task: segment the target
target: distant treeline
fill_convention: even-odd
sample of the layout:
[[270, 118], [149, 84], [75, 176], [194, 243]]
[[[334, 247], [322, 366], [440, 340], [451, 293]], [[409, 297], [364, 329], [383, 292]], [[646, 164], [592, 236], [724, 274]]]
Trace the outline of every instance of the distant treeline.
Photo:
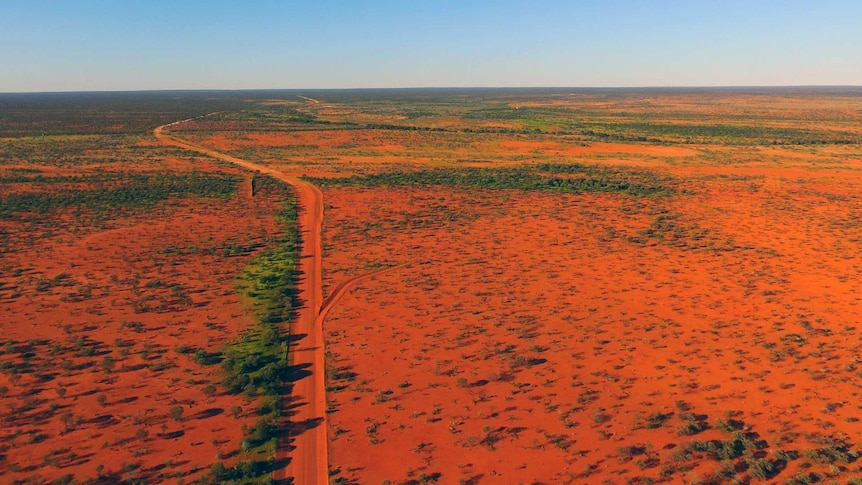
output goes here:
[[0, 94], [0, 137], [12, 137], [69, 134], [116, 134], [145, 133], [160, 125], [217, 111], [241, 109], [249, 105], [250, 98], [233, 92], [162, 91], [158, 92], [125, 92]]
[[613, 168], [575, 164], [550, 164], [544, 164], [497, 168], [462, 167], [390, 172], [340, 178], [307, 178], [312, 182], [323, 187], [344, 186], [446, 186], [495, 190], [508, 189], [567, 193], [614, 192], [642, 196], [667, 195], [673, 192], [671, 178], [648, 171], [626, 168]]
[[[661, 88], [627, 89], [618, 88], [476, 89], [316, 90], [181, 91], [0, 94], [0, 138], [64, 134], [143, 134], [162, 124], [216, 112], [233, 113], [220, 119], [254, 123], [255, 130], [267, 125], [281, 129], [319, 127], [326, 129], [410, 130], [439, 132], [573, 135], [581, 140], [662, 143], [712, 143], [757, 145], [780, 144], [853, 144], [862, 142], [859, 133], [810, 124], [794, 127], [768, 124], [779, 121], [803, 121], [791, 117], [779, 118], [757, 115], [734, 115], [714, 124], [691, 118], [691, 113], [673, 113], [672, 117], [628, 107], [621, 111], [608, 111], [591, 106], [587, 101], [619, 102], [651, 99], [657, 96], [690, 95], [737, 95], [859, 98], [862, 94], [862, 88], [847, 87], [797, 88]], [[362, 123], [321, 119], [299, 107], [303, 102], [297, 95], [313, 97], [324, 103], [337, 103], [381, 116], [383, 123]], [[441, 127], [414, 121], [420, 119], [433, 120], [438, 117], [455, 117], [470, 122], [459, 126]], [[583, 98], [586, 103], [563, 106], [538, 106], [534, 104], [572, 96]], [[506, 121], [508, 126], [482, 126], [484, 122]]]
[[0, 183], [14, 182], [19, 183], [59, 184], [63, 183], [88, 184], [83, 187], [76, 187], [72, 189], [14, 193], [0, 197], [0, 218], [16, 218], [22, 213], [36, 213], [69, 207], [99, 210], [114, 208], [148, 208], [163, 200], [173, 197], [197, 196], [202, 197], [225, 197], [234, 194], [239, 180], [237, 176], [221, 173], [195, 173], [186, 174], [134, 174], [120, 173], [109, 175], [54, 177], [16, 175], [0, 179]]

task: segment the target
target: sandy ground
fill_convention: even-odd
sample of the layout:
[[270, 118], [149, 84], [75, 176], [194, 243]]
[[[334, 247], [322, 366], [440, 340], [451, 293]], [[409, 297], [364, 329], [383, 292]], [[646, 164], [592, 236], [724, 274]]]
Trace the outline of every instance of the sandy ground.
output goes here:
[[[856, 395], [857, 281], [860, 152], [856, 146], [781, 146], [657, 145], [584, 142], [517, 135], [365, 131], [209, 134], [196, 141], [237, 154], [256, 147], [259, 159], [282, 170], [319, 176], [340, 176], [414, 167], [456, 165], [485, 166], [550, 162], [589, 163], [646, 167], [677, 178], [680, 194], [669, 198], [643, 199], [614, 195], [544, 195], [510, 191], [469, 193], [450, 189], [325, 189], [324, 292], [342, 291], [341, 282], [366, 275], [340, 295], [325, 321], [331, 471], [346, 483], [455, 483], [613, 483], [757, 481], [760, 468], [772, 479], [842, 480], [859, 474], [855, 457], [862, 439], [850, 396]], [[703, 449], [709, 444], [743, 447], [722, 461]]]
[[[251, 323], [234, 291], [235, 278], [251, 254], [226, 255], [227, 247], [262, 243], [277, 232], [275, 221], [268, 217], [276, 201], [251, 200], [243, 193], [229, 200], [189, 200], [152, 211], [111, 218], [108, 222], [81, 223], [72, 215], [55, 214], [23, 232], [4, 220], [2, 229], [13, 235], [0, 258], [3, 266], [0, 290], [3, 308], [1, 326], [5, 342], [0, 362], [16, 371], [0, 373], [2, 434], [0, 480], [6, 483], [36, 477], [49, 481], [71, 474], [79, 480], [102, 477], [109, 482], [142, 479], [152, 482], [196, 479], [218, 460], [230, 466], [239, 448], [243, 425], [254, 423], [254, 401], [241, 396], [225, 395], [219, 389], [220, 367], [196, 363], [195, 352], [216, 352]], [[174, 162], [182, 170], [185, 162]]]
[[[741, 146], [602, 143], [516, 134], [383, 130], [199, 133], [177, 130], [183, 140], [166, 136], [156, 129], [163, 142], [276, 176], [298, 187], [303, 237], [301, 317], [291, 326], [293, 363], [309, 372], [290, 389], [290, 431], [279, 451], [291, 464], [275, 476], [300, 483], [327, 483], [327, 464], [334, 480], [349, 483], [705, 483], [803, 480], [844, 482], [860, 473], [862, 430], [858, 418], [858, 311], [862, 156], [857, 146]], [[104, 456], [105, 472], [118, 479], [195, 475], [222, 450], [233, 450], [248, 406], [239, 396], [237, 417], [228, 417], [231, 396], [199, 395], [216, 377], [214, 367], [199, 367], [175, 347], [188, 341], [196, 349], [216, 348], [248, 323], [227, 283], [243, 262], [238, 258], [223, 266], [192, 251], [185, 260], [160, 243], [179, 240], [184, 248], [199, 247], [202, 233], [218, 241], [271, 229], [231, 204], [232, 215], [247, 224], [225, 224], [222, 209], [204, 204], [158, 214], [158, 225], [143, 217], [81, 235], [40, 227], [39, 245], [18, 244], [15, 258], [7, 261], [0, 291], [10, 298], [11, 344], [4, 347], [3, 362], [34, 372], [0, 374], [8, 430], [2, 454], [10, 478], [38, 471], [51, 479], [69, 473], [92, 476]], [[641, 198], [610, 194], [557, 195], [504, 191], [461, 191], [448, 188], [329, 188], [323, 193], [288, 174], [338, 176], [431, 166], [492, 166], [548, 162], [643, 166], [677, 178], [677, 196]], [[816, 108], [792, 97], [779, 106], [755, 97], [712, 100], [706, 114], [698, 97], [607, 102], [607, 112], [649, 109], [672, 125], [702, 114], [706, 123], [741, 114], [781, 118], [772, 125], [791, 128], [817, 121], [843, 131], [858, 131], [857, 113], [838, 102]], [[342, 106], [308, 100], [308, 108], [335, 121], [386, 122], [386, 114], [360, 114]], [[441, 117], [437, 126], [460, 126], [462, 119]], [[188, 406], [180, 420], [170, 416], [175, 405]], [[56, 354], [67, 360], [60, 373], [53, 364]], [[581, 99], [559, 100], [559, 106], [577, 106]], [[60, 437], [75, 446], [57, 447]]]
[[[723, 463], [688, 450], [694, 440], [731, 440], [720, 422], [734, 420], [759, 445], [750, 457], [771, 459], [781, 479], [804, 473], [839, 478], [859, 474], [855, 460], [826, 460], [816, 452], [827, 447], [859, 451], [862, 429], [857, 420], [857, 352], [859, 227], [854, 221], [861, 204], [855, 195], [862, 182], [857, 172], [768, 171], [731, 178], [711, 169], [678, 171], [691, 195], [656, 201], [609, 195], [547, 195], [512, 192], [467, 193], [444, 189], [329, 189], [325, 193], [330, 215], [326, 222], [326, 281], [338, 281], [380, 263], [401, 265], [399, 269], [364, 282], [334, 307], [326, 326], [330, 399], [331, 466], [342, 476], [358, 483], [405, 482], [437, 479], [444, 483], [594, 483], [696, 482], [721, 477]], [[732, 475], [746, 481], [748, 464], [739, 457]], [[781, 460], [781, 451], [797, 452], [800, 459]]]

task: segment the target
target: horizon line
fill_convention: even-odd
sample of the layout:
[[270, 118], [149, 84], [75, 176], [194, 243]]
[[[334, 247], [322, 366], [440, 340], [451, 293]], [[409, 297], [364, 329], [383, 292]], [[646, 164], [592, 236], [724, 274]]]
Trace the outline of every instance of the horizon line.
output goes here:
[[12, 91], [1, 91], [0, 95], [73, 94], [121, 94], [146, 93], [237, 92], [289, 91], [293, 92], [308, 91], [320, 92], [325, 91], [335, 92], [340, 91], [381, 91], [434, 90], [561, 90], [569, 89], [576, 90], [661, 90], [678, 89], [682, 90], [703, 89], [710, 90], [733, 89], [791, 89], [832, 88], [862, 88], [862, 84], [780, 84], [778, 85], [657, 85], [625, 86], [415, 86], [393, 87], [359, 87], [315, 88], [308, 87], [298, 88], [169, 88], [143, 89], [89, 90]]

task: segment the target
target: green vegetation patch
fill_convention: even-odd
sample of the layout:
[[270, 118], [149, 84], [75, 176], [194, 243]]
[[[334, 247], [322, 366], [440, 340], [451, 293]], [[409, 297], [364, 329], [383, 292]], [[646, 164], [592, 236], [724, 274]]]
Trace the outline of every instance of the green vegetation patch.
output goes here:
[[55, 184], [63, 183], [88, 184], [83, 187], [75, 186], [60, 190], [44, 191], [10, 194], [0, 198], [0, 218], [15, 219], [22, 213], [41, 213], [61, 208], [83, 208], [95, 210], [118, 208], [149, 208], [160, 202], [173, 197], [228, 197], [234, 194], [239, 179], [234, 175], [222, 173], [212, 173], [195, 172], [187, 174], [134, 174], [120, 173], [109, 175], [96, 175], [89, 177], [35, 177], [16, 176], [12, 177], [16, 183]]
[[[226, 468], [219, 462], [212, 467], [208, 479], [213, 483], [232, 481], [239, 483], [262, 483], [268, 480], [275, 465], [274, 458], [279, 434], [280, 399], [284, 386], [291, 378], [291, 368], [288, 361], [288, 324], [297, 305], [297, 260], [300, 242], [297, 226], [297, 207], [290, 186], [267, 176], [255, 176], [255, 193], [281, 197], [284, 201], [276, 215], [282, 229], [282, 235], [270, 247], [256, 255], [245, 268], [238, 280], [237, 287], [244, 297], [244, 301], [257, 320], [239, 339], [227, 345], [222, 352], [221, 366], [224, 372], [222, 383], [229, 393], [243, 393], [250, 398], [262, 397], [256, 411], [259, 418], [253, 426], [245, 428], [242, 446], [242, 461], [231, 468]], [[197, 358], [205, 362], [214, 356], [201, 355]]]
[[725, 145], [783, 145], [858, 144], [861, 137], [853, 131], [829, 129], [810, 125], [791, 127], [776, 125], [782, 119], [770, 118], [762, 119], [753, 115], [729, 115], [719, 118], [714, 122], [680, 122], [678, 119], [708, 121], [714, 117], [706, 115], [695, 117], [690, 113], [628, 110], [623, 111], [598, 109], [588, 102], [579, 106], [514, 106], [510, 103], [472, 109], [462, 114], [462, 119], [486, 121], [513, 121], [523, 130], [485, 130], [505, 132], [550, 133], [578, 136], [588, 140], [615, 142], [684, 143], [715, 143]]
[[462, 167], [456, 168], [439, 168], [415, 171], [390, 172], [342, 178], [307, 178], [312, 182], [323, 187], [346, 186], [448, 186], [468, 188], [501, 190], [508, 189], [531, 191], [570, 193], [609, 192], [641, 196], [669, 195], [674, 191], [671, 178], [648, 171], [628, 168], [615, 168], [577, 164], [549, 164], [523, 165], [515, 167], [489, 168]]
[[151, 160], [161, 154], [152, 146], [139, 146], [139, 142], [148, 139], [140, 135], [47, 135], [0, 139], [0, 165], [8, 165], [25, 164], [29, 166], [79, 167], [108, 163], [117, 163], [126, 164], [131, 161]]
[[731, 145], [767, 145], [782, 144], [801, 145], [824, 144], [858, 144], [860, 140], [856, 134], [845, 131], [831, 131], [812, 128], [788, 128], [757, 125], [703, 124], [662, 123], [658, 122], [612, 122], [605, 124], [584, 124], [575, 127], [579, 133], [592, 139], [612, 141], [651, 141], [685, 143], [715, 143]]

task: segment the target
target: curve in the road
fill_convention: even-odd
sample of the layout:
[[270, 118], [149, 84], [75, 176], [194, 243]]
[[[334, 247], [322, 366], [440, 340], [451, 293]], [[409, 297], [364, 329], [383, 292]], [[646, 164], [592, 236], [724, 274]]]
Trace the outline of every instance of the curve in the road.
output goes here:
[[304, 96], [300, 95], [297, 95], [297, 98], [298, 97], [305, 100], [310, 103], [317, 104], [321, 103], [320, 102], [319, 100]]
[[290, 335], [306, 335], [298, 346], [291, 349], [291, 361], [293, 366], [301, 366], [311, 371], [311, 378], [304, 378], [295, 382], [291, 389], [291, 397], [306, 402], [297, 408], [290, 421], [305, 431], [290, 437], [292, 441], [291, 459], [286, 469], [276, 471], [273, 478], [277, 480], [292, 478], [295, 484], [324, 485], [328, 483], [328, 452], [326, 410], [323, 324], [328, 313], [349, 290], [363, 280], [400, 269], [401, 265], [381, 269], [348, 279], [335, 287], [325, 302], [322, 296], [322, 255], [321, 236], [323, 213], [323, 197], [321, 191], [311, 183], [268, 167], [210, 149], [164, 132], [165, 128], [196, 119], [192, 118], [163, 125], [154, 129], [154, 136], [164, 143], [200, 153], [252, 170], [267, 174], [291, 185], [296, 189], [299, 204], [301, 209], [298, 226], [303, 237], [298, 267], [305, 277], [299, 283], [300, 299], [304, 303], [298, 310], [298, 317], [291, 324]]
[[252, 170], [256, 170], [288, 183], [295, 188], [301, 209], [298, 224], [302, 237], [301, 252], [299, 256], [299, 271], [305, 276], [298, 283], [300, 298], [303, 303], [290, 327], [290, 335], [306, 335], [291, 351], [291, 365], [311, 371], [311, 377], [302, 378], [292, 384], [291, 395], [294, 402], [305, 402], [294, 409], [295, 413], [291, 418], [292, 428], [306, 430], [290, 437], [293, 448], [290, 453], [290, 461], [286, 469], [276, 471], [274, 478], [278, 480], [292, 477], [296, 484], [328, 484], [328, 458], [324, 361], [322, 326], [318, 317], [322, 299], [322, 257], [320, 236], [323, 216], [322, 192], [313, 184], [277, 170], [207, 148], [165, 133], [164, 129], [192, 119], [165, 124], [154, 129], [154, 136], [164, 143], [200, 153]]
[[401, 268], [401, 265], [398, 265], [377, 270], [354, 277], [344, 281], [334, 288], [332, 292], [326, 299], [321, 307], [318, 317], [318, 322], [322, 325], [329, 312], [348, 291], [358, 283], [369, 278], [397, 270]]

